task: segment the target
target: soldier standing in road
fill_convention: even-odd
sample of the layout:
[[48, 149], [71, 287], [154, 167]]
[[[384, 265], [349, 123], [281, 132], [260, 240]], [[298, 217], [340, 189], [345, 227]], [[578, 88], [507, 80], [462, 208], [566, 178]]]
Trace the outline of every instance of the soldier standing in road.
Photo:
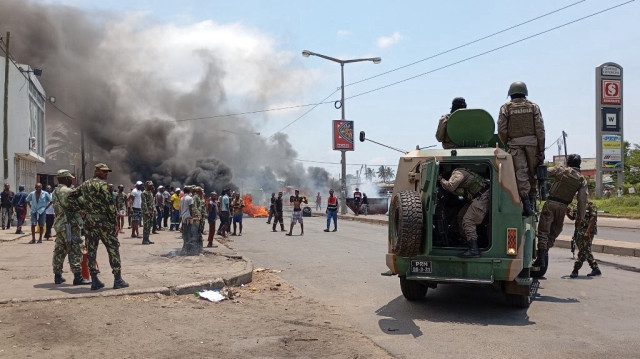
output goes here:
[[560, 166], [552, 167], [548, 169], [548, 178], [553, 178], [555, 181], [549, 191], [549, 195], [541, 211], [539, 223], [537, 228], [538, 246], [537, 258], [533, 265], [535, 267], [547, 267], [548, 265], [545, 260], [548, 250], [553, 247], [555, 240], [562, 231], [564, 221], [564, 217], [567, 211], [567, 206], [572, 202], [573, 198], [577, 195], [576, 228], [580, 227], [585, 215], [588, 194], [587, 181], [580, 173], [581, 157], [575, 154], [572, 154], [567, 157], [567, 162], [568, 168]]
[[141, 195], [141, 212], [143, 219], [143, 227], [142, 244], [146, 245], [155, 244], [149, 238], [151, 233], [154, 220], [155, 216], [155, 205], [154, 186], [152, 181], [146, 181], [146, 186], [144, 190]]
[[196, 189], [196, 194], [199, 199], [198, 203], [199, 209], [200, 221], [199, 228], [199, 232], [201, 235], [204, 234], [205, 224], [207, 220], [207, 202], [204, 196], [204, 190], [202, 186], [197, 186]]
[[442, 143], [442, 147], [445, 149], [455, 148], [457, 146], [451, 140], [448, 135], [446, 130], [447, 122], [452, 113], [459, 109], [467, 108], [466, 100], [462, 97], [457, 97], [453, 99], [451, 108], [449, 114], [445, 114], [440, 118], [435, 137], [438, 141]]
[[281, 231], [285, 231], [284, 225], [283, 222], [283, 204], [282, 199], [283, 193], [279, 192], [277, 197], [274, 202], [273, 209], [274, 207], [274, 216], [273, 220], [274, 220], [272, 228], [272, 231], [274, 232], [278, 231], [276, 229], [278, 222], [280, 223]]
[[0, 199], [2, 215], [1, 220], [2, 218], [2, 230], [10, 229], [12, 220], [13, 213], [13, 209], [12, 200], [14, 196], [14, 192], [10, 190], [10, 184], [5, 182], [4, 186], [4, 190], [0, 194]]
[[295, 224], [299, 222], [301, 227], [301, 231], [300, 236], [304, 235], [304, 230], [302, 212], [301, 203], [309, 204], [305, 196], [301, 197], [299, 195], [299, 190], [295, 190], [295, 195], [290, 197], [290, 201], [293, 205], [293, 209], [290, 227], [290, 231], [285, 235], [292, 236], [292, 231]]
[[490, 191], [489, 180], [484, 178], [478, 174], [467, 169], [457, 168], [452, 171], [450, 178], [446, 180], [439, 174], [438, 179], [443, 189], [455, 195], [462, 196], [467, 200], [471, 202], [469, 206], [466, 210], [462, 218], [462, 228], [469, 246], [468, 250], [460, 254], [459, 257], [468, 258], [480, 257], [480, 252], [478, 246], [477, 226], [481, 224], [488, 213], [489, 207]]
[[[601, 272], [596, 261], [591, 252], [594, 235], [597, 234], [597, 208], [593, 202], [588, 201], [584, 219], [576, 227], [575, 236], [575, 240], [579, 251], [578, 256], [574, 264], [574, 268], [570, 276], [572, 279], [578, 277], [578, 272], [585, 260], [587, 261], [592, 270], [587, 276], [597, 276], [601, 275]], [[569, 207], [567, 210], [567, 216], [572, 220], [576, 219], [576, 207]]]
[[80, 225], [82, 220], [78, 212], [73, 212], [70, 208], [67, 200], [68, 196], [72, 191], [70, 187], [74, 178], [69, 170], [62, 169], [57, 172], [58, 185], [53, 192], [52, 196], [54, 209], [57, 214], [55, 218], [53, 226], [56, 233], [52, 264], [53, 264], [54, 280], [54, 284], [60, 284], [66, 281], [62, 276], [63, 265], [65, 256], [68, 254], [68, 260], [71, 271], [74, 275], [73, 285], [84, 285], [91, 284], [91, 281], [85, 280], [81, 274], [82, 249], [81, 244], [81, 240], [72, 240], [75, 238], [67, 238], [66, 225], [70, 224], [71, 234], [78, 239], [80, 239]]
[[269, 224], [270, 224], [274, 214], [274, 208], [276, 197], [275, 198], [275, 193], [272, 193], [270, 200], [269, 214], [268, 219], [266, 223]]
[[537, 193], [536, 188], [536, 177], [537, 167], [544, 163], [545, 137], [544, 123], [539, 106], [526, 98], [528, 91], [525, 83], [517, 81], [511, 84], [508, 93], [512, 100], [501, 107], [498, 122], [498, 135], [500, 139], [508, 148], [513, 160], [518, 190], [523, 206], [523, 215], [530, 216], [535, 214], [533, 207], [535, 203]]
[[68, 201], [71, 212], [78, 212], [82, 211], [86, 213], [85, 226], [88, 263], [92, 281], [91, 290], [97, 290], [104, 287], [104, 283], [100, 281], [98, 277], [99, 271], [97, 265], [97, 250], [100, 240], [107, 249], [110, 264], [114, 278], [114, 289], [124, 288], [130, 286], [121, 278], [121, 263], [119, 251], [119, 242], [117, 238], [117, 229], [114, 216], [115, 206], [112, 200], [112, 194], [107, 189], [106, 179], [110, 170], [106, 164], [98, 162], [95, 166], [94, 178], [87, 180], [69, 194]]

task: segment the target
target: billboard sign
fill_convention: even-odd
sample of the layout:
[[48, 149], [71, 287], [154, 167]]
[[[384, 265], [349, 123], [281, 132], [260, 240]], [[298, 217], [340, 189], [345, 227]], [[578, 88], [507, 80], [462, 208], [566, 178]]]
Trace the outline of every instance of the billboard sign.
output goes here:
[[619, 135], [602, 135], [602, 167], [609, 169], [621, 169], [622, 165], [622, 137]]
[[602, 125], [601, 130], [604, 132], [620, 132], [620, 108], [602, 107]]
[[602, 95], [601, 104], [608, 104], [621, 105], [621, 80], [603, 79], [602, 82]]
[[354, 151], [354, 121], [338, 120], [334, 120], [333, 123], [332, 135], [333, 135], [333, 150], [350, 151]]

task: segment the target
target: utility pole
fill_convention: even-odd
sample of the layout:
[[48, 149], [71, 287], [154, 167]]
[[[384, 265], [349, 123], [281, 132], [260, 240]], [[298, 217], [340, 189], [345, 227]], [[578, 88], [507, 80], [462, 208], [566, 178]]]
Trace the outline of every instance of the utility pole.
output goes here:
[[8, 150], [8, 97], [9, 75], [9, 68], [10, 56], [9, 52], [10, 40], [10, 32], [7, 32], [6, 36], [5, 49], [5, 70], [4, 93], [4, 106], [3, 113], [4, 111], [3, 128], [3, 163], [4, 181], [6, 182], [8, 178], [9, 167]]
[[565, 131], [563, 129], [562, 133], [563, 137], [564, 153], [564, 161], [565, 159], [564, 165], [567, 166], [567, 152], [566, 139], [567, 135]]

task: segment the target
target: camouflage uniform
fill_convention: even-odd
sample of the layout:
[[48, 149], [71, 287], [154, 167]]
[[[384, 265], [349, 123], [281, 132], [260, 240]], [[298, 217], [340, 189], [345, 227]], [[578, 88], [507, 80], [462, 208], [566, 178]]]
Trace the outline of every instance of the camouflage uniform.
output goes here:
[[515, 170], [518, 190], [520, 197], [536, 197], [536, 176], [537, 166], [543, 162], [545, 145], [545, 130], [542, 116], [538, 105], [524, 98], [514, 98], [500, 108], [498, 123], [498, 135], [502, 142], [509, 148], [509, 152], [512, 156]]
[[[597, 234], [597, 206], [591, 202], [588, 202], [586, 208], [584, 219], [580, 223], [576, 225], [575, 240], [579, 251], [578, 256], [574, 264], [574, 269], [579, 270], [582, 266], [585, 260], [593, 270], [600, 269], [591, 252], [594, 235]], [[567, 216], [571, 219], [575, 219], [577, 210], [575, 207], [570, 207], [567, 212]], [[592, 227], [589, 234], [587, 233], [590, 223]]]
[[69, 218], [72, 232], [80, 237], [80, 229], [82, 220], [79, 214], [70, 210], [68, 202], [68, 197], [72, 189], [63, 184], [59, 184], [55, 189], [52, 194], [54, 209], [57, 214], [53, 225], [56, 232], [56, 236], [52, 262], [53, 266], [53, 272], [56, 274], [61, 274], [63, 269], [64, 257], [68, 254], [70, 268], [72, 273], [81, 273], [82, 248], [80, 242], [72, 242], [67, 245], [67, 235], [66, 230], [67, 218]]
[[120, 275], [121, 271], [121, 263], [119, 251], [119, 242], [115, 234], [116, 227], [115, 206], [112, 193], [107, 188], [107, 183], [99, 178], [95, 177], [87, 180], [69, 194], [68, 199], [69, 207], [71, 212], [86, 212], [85, 225], [87, 253], [89, 270], [92, 275], [97, 275], [99, 272], [97, 265], [97, 251], [99, 242], [102, 241], [106, 248], [108, 253], [110, 266], [114, 275]]
[[119, 215], [126, 215], [127, 211], [127, 194], [123, 192], [117, 192], [115, 196], [116, 205], [116, 209]]
[[580, 225], [585, 214], [585, 209], [588, 195], [587, 182], [577, 169], [559, 166], [557, 167], [552, 167], [548, 169], [548, 177], [556, 179], [550, 190], [549, 196], [542, 209], [537, 230], [538, 244], [538, 250], [547, 250], [554, 246], [555, 240], [562, 231], [564, 221], [564, 217], [567, 211], [567, 207], [572, 201], [577, 192], [577, 215], [576, 224]]
[[198, 195], [195, 197], [199, 197], [199, 212], [200, 222], [199, 231], [202, 235], [205, 227], [205, 223], [207, 222], [207, 207], [205, 199], [204, 199], [202, 194], [204, 193], [202, 188], [198, 186]]
[[452, 142], [448, 135], [446, 130], [447, 122], [451, 114], [445, 114], [440, 118], [435, 137], [436, 137], [437, 141], [441, 142], [444, 149], [456, 148], [456, 144]]
[[143, 220], [143, 242], [149, 241], [149, 238], [153, 224], [155, 207], [155, 197], [153, 191], [146, 189], [142, 192], [141, 203], [141, 209]]
[[489, 200], [490, 196], [489, 185], [489, 181], [477, 174], [465, 169], [459, 168], [454, 169], [449, 180], [441, 180], [441, 184], [444, 190], [457, 195], [461, 195], [471, 202], [462, 217], [462, 228], [467, 241], [477, 240], [477, 226], [483, 222], [489, 210]]

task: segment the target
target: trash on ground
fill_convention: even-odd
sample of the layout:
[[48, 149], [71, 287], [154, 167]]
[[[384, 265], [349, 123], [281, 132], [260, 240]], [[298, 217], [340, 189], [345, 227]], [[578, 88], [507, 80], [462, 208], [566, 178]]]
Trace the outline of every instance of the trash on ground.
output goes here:
[[199, 297], [208, 300], [212, 302], [219, 302], [226, 299], [226, 297], [222, 294], [221, 294], [219, 290], [206, 290], [204, 291], [196, 292], [196, 297]]

